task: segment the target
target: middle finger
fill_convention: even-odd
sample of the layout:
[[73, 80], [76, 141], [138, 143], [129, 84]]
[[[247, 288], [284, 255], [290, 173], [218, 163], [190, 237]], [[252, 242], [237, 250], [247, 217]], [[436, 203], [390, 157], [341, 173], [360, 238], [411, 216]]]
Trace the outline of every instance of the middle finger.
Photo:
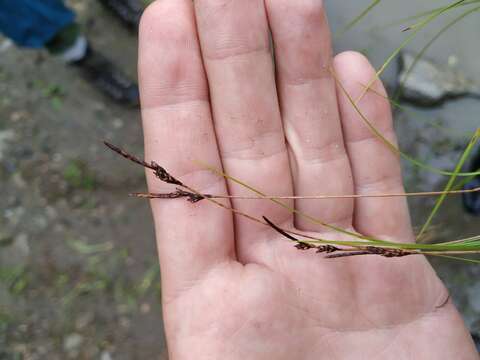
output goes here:
[[[349, 160], [345, 149], [337, 102], [335, 82], [330, 72], [332, 56], [330, 31], [322, 0], [304, 0], [300, 1], [282, 0], [266, 0], [266, 6], [275, 45], [278, 85], [282, 116], [289, 146], [294, 183], [294, 191], [296, 196], [315, 195], [345, 195], [353, 193], [353, 183]], [[349, 199], [324, 199], [322, 200], [297, 200], [295, 204], [297, 209], [328, 223], [347, 228], [352, 227], [353, 201]], [[295, 221], [297, 227], [303, 230], [326, 230], [322, 226], [314, 224], [298, 216]]]
[[[260, 190], [272, 195], [292, 195], [291, 179], [288, 156], [277, 97], [274, 71], [269, 39], [268, 24], [263, 0], [197, 0], [195, 2], [200, 43], [209, 84], [212, 109], [217, 137], [223, 165], [228, 174], [241, 179]], [[237, 216], [235, 221], [238, 257], [248, 260], [248, 253], [254, 254], [256, 245], [262, 245], [259, 234], [265, 227], [245, 218]], [[233, 200], [233, 204], [236, 209], [256, 217], [266, 215], [279, 224], [284, 224], [293, 218], [286, 211], [268, 201]], [[251, 195], [251, 192], [229, 182], [229, 191], [230, 195]]]

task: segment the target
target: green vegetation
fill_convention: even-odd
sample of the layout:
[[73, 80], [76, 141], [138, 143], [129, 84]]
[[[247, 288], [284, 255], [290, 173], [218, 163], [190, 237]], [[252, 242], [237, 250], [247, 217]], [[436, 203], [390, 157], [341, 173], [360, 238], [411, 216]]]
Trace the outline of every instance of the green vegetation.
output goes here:
[[63, 100], [66, 95], [66, 91], [59, 84], [51, 83], [46, 83], [42, 81], [35, 81], [34, 85], [39, 89], [43, 96], [49, 99], [53, 108], [58, 111], [63, 105]]
[[20, 295], [27, 287], [30, 282], [30, 273], [28, 269], [22, 266], [18, 266], [14, 267], [0, 267], [0, 283], [4, 285], [7, 290], [14, 295]]
[[68, 163], [65, 168], [63, 174], [65, 180], [72, 188], [90, 191], [94, 190], [96, 184], [96, 180], [94, 174], [90, 171], [85, 163], [81, 161], [75, 160]]

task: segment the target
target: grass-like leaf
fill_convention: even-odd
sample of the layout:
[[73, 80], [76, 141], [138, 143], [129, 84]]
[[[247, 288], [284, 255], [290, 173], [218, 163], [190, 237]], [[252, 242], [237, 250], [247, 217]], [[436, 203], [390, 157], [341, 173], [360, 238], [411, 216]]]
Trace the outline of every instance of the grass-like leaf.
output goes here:
[[[468, 144], [465, 150], [461, 156], [456, 166], [452, 176], [450, 178], [445, 188], [445, 192], [447, 192], [451, 190], [454, 184], [458, 174], [464, 165], [465, 163], [479, 139], [480, 135], [480, 128], [478, 128], [476, 132]], [[443, 194], [438, 198], [434, 207], [428, 218], [422, 228], [420, 232], [417, 236], [417, 241], [420, 240], [430, 225], [433, 219], [437, 213], [446, 198], [446, 194]]]
[[[463, 259], [457, 255], [470, 255], [480, 253], [480, 236], [435, 244], [401, 243], [377, 239], [365, 236], [326, 224], [318, 222], [332, 230], [357, 239], [349, 241], [341, 241], [318, 238], [295, 230], [282, 229], [266, 218], [262, 220], [230, 207], [196, 190], [189, 185], [182, 183], [162, 167], [154, 162], [148, 163], [136, 157], [113, 145], [106, 143], [109, 148], [126, 158], [149, 169], [154, 172], [158, 179], [169, 184], [176, 185], [195, 194], [196, 198], [187, 199], [192, 202], [209, 201], [233, 213], [271, 227], [291, 241], [297, 242], [296, 247], [301, 250], [307, 250], [313, 248], [318, 252], [328, 252], [327, 258], [337, 258], [349, 256], [372, 255], [383, 256], [388, 258], [414, 255], [449, 256], [457, 260]], [[252, 186], [230, 176], [217, 169], [207, 166], [211, 170], [223, 177], [231, 180], [257, 194], [287, 209], [293, 214], [304, 216], [313, 220], [319, 221], [308, 215], [299, 212], [280, 201], [270, 198]], [[473, 144], [480, 135], [480, 130], [476, 134], [477, 138], [472, 140]], [[472, 258], [464, 260], [472, 263]], [[294, 238], [291, 234], [296, 235]]]
[[[424, 18], [442, 9], [443, 7], [438, 7], [428, 10], [420, 12], [416, 14], [404, 17], [391, 22], [379, 25], [373, 26], [369, 29], [372, 31], [379, 31], [412, 22], [416, 20]], [[457, 6], [457, 8], [480, 3], [480, 0], [470, 0], [462, 3]]]
[[398, 100], [402, 94], [404, 85], [415, 66], [422, 57], [424, 56], [426, 52], [436, 40], [438, 40], [446, 31], [469, 15], [480, 10], [480, 7], [474, 7], [474, 8], [467, 10], [440, 29], [435, 35], [421, 50], [415, 57], [412, 63], [406, 71], [405, 75], [397, 90], [395, 95], [392, 97], [396, 100]]
[[372, 9], [376, 7], [381, 1], [382, 0], [373, 0], [360, 14], [355, 17], [342, 29], [336, 34], [335, 33], [335, 37], [341, 37], [355, 26], [367, 15], [372, 11]]
[[[336, 75], [333, 71], [331, 71], [332, 75], [335, 79], [337, 83], [342, 91], [347, 97], [349, 101], [356, 111], [360, 117], [365, 123], [370, 130], [378, 139], [384, 143], [386, 147], [406, 160], [416, 166], [428, 171], [438, 174], [446, 176], [451, 176], [454, 174], [452, 172], [436, 168], [428, 164], [422, 162], [407, 154], [403, 152], [395, 145], [388, 140], [370, 121], [363, 113], [360, 109], [356, 102], [347, 91]], [[458, 177], [471, 176], [475, 176], [480, 175], [480, 172], [462, 172], [455, 174]]]
[[232, 176], [227, 174], [222, 171], [202, 162], [197, 160], [196, 162], [204, 168], [209, 170], [214, 173], [239, 185], [249, 190], [258, 195], [262, 198], [270, 201], [284, 208], [291, 213], [302, 217], [315, 224], [320, 225], [334, 231], [353, 237], [374, 242], [383, 242], [382, 240], [352, 232], [347, 230], [327, 223], [321, 220], [315, 218], [288, 205], [276, 198], [271, 198], [266, 194], [259, 190]]
[[368, 90], [377, 80], [394, 59], [400, 52], [403, 48], [411, 42], [422, 29], [441, 15], [450, 10], [459, 6], [467, 0], [458, 0], [446, 6], [440, 8], [417, 23], [410, 26], [403, 30], [409, 30], [411, 33], [391, 54], [376, 73], [372, 80], [370, 81], [365, 90], [354, 103], [358, 103]]

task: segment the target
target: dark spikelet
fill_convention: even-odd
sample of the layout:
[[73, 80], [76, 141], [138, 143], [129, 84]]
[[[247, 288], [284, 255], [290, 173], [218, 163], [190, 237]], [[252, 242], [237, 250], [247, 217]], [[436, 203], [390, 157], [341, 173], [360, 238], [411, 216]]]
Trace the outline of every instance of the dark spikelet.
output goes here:
[[295, 245], [295, 247], [296, 249], [301, 250], [308, 250], [313, 248], [315, 247], [307, 243], [299, 242]]
[[300, 243], [300, 241], [296, 238], [292, 236], [277, 226], [267, 218], [264, 215], [263, 218], [267, 224], [282, 235], [289, 239], [294, 241], [298, 243]]
[[180, 186], [184, 186], [181, 182], [169, 174], [165, 169], [155, 162], [153, 160], [150, 164], [140, 159], [120, 148], [104, 140], [104, 144], [113, 151], [117, 153], [125, 158], [146, 168], [153, 170], [157, 178], [166, 183]]
[[379, 255], [390, 258], [397, 257], [401, 257], [409, 255], [413, 254], [412, 253], [404, 251], [400, 249], [390, 249], [375, 247], [370, 246], [366, 248], [370, 253], [371, 254]]
[[188, 201], [191, 203], [196, 203], [204, 199], [209, 196], [206, 196], [193, 193], [188, 193], [187, 200]]
[[368, 246], [363, 250], [339, 253], [335, 254], [328, 255], [325, 257], [330, 259], [335, 258], [347, 257], [363, 255], [377, 255], [382, 256], [388, 258], [401, 257], [406, 256], [414, 254], [413, 253], [399, 249], [391, 249], [372, 246]]
[[127, 159], [140, 165], [150, 169], [155, 170], [151, 165], [140, 159], [128, 153], [124, 150], [104, 140], [104, 144], [113, 151], [117, 153]]
[[189, 198], [197, 195], [190, 192], [181, 189], [177, 189], [175, 192], [167, 193], [131, 193], [130, 196], [142, 198], [155, 199], [172, 199], [185, 198]]
[[128, 194], [133, 197], [152, 199], [171, 199], [186, 198], [190, 203], [195, 203], [207, 198], [212, 198], [212, 195], [208, 194], [198, 194], [193, 192], [182, 190], [184, 189], [177, 188], [175, 192], [165, 193], [134, 193]]
[[311, 249], [315, 248], [317, 253], [331, 253], [342, 250], [332, 245], [327, 245], [315, 246], [308, 243], [303, 242], [284, 231], [277, 226], [267, 218], [264, 216], [263, 218], [267, 224], [279, 233], [289, 239], [296, 242], [295, 248], [302, 251]]
[[331, 253], [342, 250], [332, 245], [323, 245], [318, 247], [317, 248], [317, 253]]
[[183, 186], [183, 184], [178, 180], [172, 176], [162, 167], [158, 164], [156, 162], [152, 161], [149, 167], [153, 170], [154, 170], [155, 176], [165, 183], [181, 186]]

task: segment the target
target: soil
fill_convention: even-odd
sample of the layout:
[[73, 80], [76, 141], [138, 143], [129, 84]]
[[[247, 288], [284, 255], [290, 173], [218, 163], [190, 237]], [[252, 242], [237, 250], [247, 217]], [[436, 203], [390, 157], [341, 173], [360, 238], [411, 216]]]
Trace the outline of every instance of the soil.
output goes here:
[[[0, 179], [2, 194], [0, 212], [0, 359], [96, 359], [159, 359], [165, 351], [160, 303], [159, 272], [150, 211], [148, 202], [127, 197], [130, 191], [145, 191], [144, 174], [142, 169], [123, 160], [103, 146], [102, 140], [107, 139], [142, 156], [143, 144], [139, 111], [116, 105], [93, 88], [80, 75], [77, 69], [67, 66], [43, 52], [19, 49], [3, 38], [0, 43]], [[127, 30], [95, 1], [70, 1], [75, 9], [93, 46], [111, 59], [133, 77], [136, 73], [136, 35]]]

